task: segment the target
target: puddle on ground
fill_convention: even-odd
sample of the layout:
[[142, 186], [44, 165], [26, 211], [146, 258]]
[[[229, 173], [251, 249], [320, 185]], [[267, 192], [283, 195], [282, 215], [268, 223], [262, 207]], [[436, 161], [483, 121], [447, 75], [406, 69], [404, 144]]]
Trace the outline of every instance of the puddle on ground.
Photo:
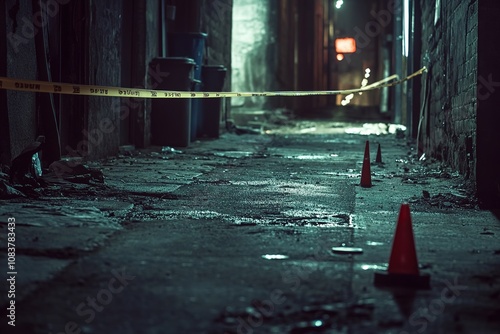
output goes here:
[[233, 185], [252, 186], [256, 186], [261, 187], [268, 186], [276, 182], [269, 181], [271, 180], [263, 181], [260, 180], [256, 181], [231, 181], [232, 186]]
[[360, 264], [355, 264], [356, 269], [360, 269], [365, 271], [370, 270], [383, 271], [387, 270], [388, 266], [387, 264], [370, 264], [362, 263]]
[[163, 210], [156, 210], [147, 210], [148, 215], [156, 219], [168, 219], [166, 218], [175, 219], [190, 219], [195, 220], [208, 219], [206, 220], [220, 219], [225, 217], [225, 215], [214, 211], [197, 210], [187, 211]]
[[318, 174], [322, 175], [326, 175], [339, 176], [349, 178], [359, 178], [361, 174], [361, 171], [353, 170], [354, 169], [350, 169], [344, 172], [343, 171], [337, 172], [321, 172]]
[[134, 217], [143, 220], [181, 219], [202, 220], [220, 220], [233, 226], [243, 227], [245, 226], [270, 225], [288, 227], [312, 227], [323, 228], [354, 227], [352, 220], [352, 216], [344, 213], [332, 214], [326, 214], [322, 213], [314, 214], [309, 211], [291, 210], [274, 215], [253, 217], [235, 216], [208, 210], [189, 210], [185, 211], [171, 210], [161, 210], [158, 208], [152, 207], [141, 212], [141, 217]]
[[239, 226], [243, 227], [244, 226], [255, 226], [259, 223], [260, 224], [264, 224], [264, 222], [260, 219], [245, 217], [235, 217], [227, 216], [223, 218], [225, 222], [229, 222], [232, 226]]
[[285, 156], [283, 157], [289, 159], [306, 160], [325, 160], [338, 157], [340, 155], [336, 154], [312, 154], [308, 155], [293, 155]]
[[298, 210], [290, 210], [282, 212], [282, 215], [286, 217], [276, 219], [279, 221], [284, 221], [284, 222], [294, 226], [307, 226], [330, 227], [354, 227], [351, 215], [343, 213], [330, 213], [322, 212], [314, 213], [310, 211]]
[[366, 244], [370, 246], [380, 246], [385, 244], [383, 242], [367, 241]]
[[349, 247], [343, 246], [341, 247], [332, 247], [332, 252], [336, 254], [349, 255], [363, 254], [363, 249], [358, 247]]
[[263, 257], [261, 258], [268, 260], [282, 260], [290, 258], [288, 257], [290, 256], [279, 254], [266, 254], [261, 256]]
[[[320, 194], [327, 194], [333, 197], [339, 197], [339, 195], [334, 193], [332, 194], [331, 188], [331, 184], [324, 182], [317, 181], [316, 183], [309, 183], [305, 184], [299, 181], [300, 182], [288, 183], [283, 183], [276, 187], [269, 190], [270, 193], [277, 191], [280, 193], [285, 193], [291, 195], [296, 195], [306, 197], [316, 197]], [[291, 174], [290, 178], [296, 180], [301, 178]]]
[[328, 139], [324, 141], [324, 143], [328, 143], [343, 144], [351, 145], [356, 144], [361, 144], [362, 142], [361, 140], [349, 139], [340, 138], [336, 138], [334, 139]]
[[276, 219], [269, 224], [275, 224], [285, 226], [315, 227], [327, 228], [338, 227], [349, 227], [349, 220], [344, 217], [332, 216], [327, 217], [312, 217], [290, 218], [282, 218]]
[[239, 331], [247, 326], [250, 330], [251, 328], [245, 321], [245, 319], [265, 319], [261, 326], [265, 327], [260, 329], [267, 333], [290, 333], [295, 334], [318, 333], [348, 333], [354, 321], [358, 326], [362, 325], [368, 328], [373, 328], [373, 315], [375, 308], [375, 299], [361, 299], [354, 302], [340, 302], [320, 303], [294, 307], [283, 308], [275, 307], [271, 313], [266, 301], [254, 300], [250, 306], [240, 308], [226, 307], [219, 316], [216, 321], [223, 325], [229, 332]]
[[223, 219], [233, 225], [242, 226], [269, 225], [279, 225], [285, 227], [314, 227], [323, 228], [354, 227], [351, 216], [347, 214], [311, 214], [310, 212], [304, 213], [304, 211], [296, 210], [292, 210], [281, 213], [277, 215], [257, 217], [244, 217], [224, 216]]
[[226, 151], [224, 152], [218, 152], [214, 153], [214, 155], [219, 157], [234, 158], [240, 158], [249, 157], [253, 155], [253, 152], [239, 151]]
[[64, 205], [58, 205], [24, 204], [20, 209], [18, 203], [4, 203], [0, 211], [0, 215], [11, 216], [15, 215], [16, 221], [19, 225], [24, 225], [42, 227], [80, 227], [105, 228], [122, 229], [117, 219], [110, 216], [94, 206], [80, 206], [73, 206], [68, 203]]
[[394, 124], [378, 123], [366, 123], [361, 127], [350, 127], [345, 129], [345, 133], [349, 134], [370, 135], [381, 135], [401, 133], [405, 132], [407, 128], [403, 125]]

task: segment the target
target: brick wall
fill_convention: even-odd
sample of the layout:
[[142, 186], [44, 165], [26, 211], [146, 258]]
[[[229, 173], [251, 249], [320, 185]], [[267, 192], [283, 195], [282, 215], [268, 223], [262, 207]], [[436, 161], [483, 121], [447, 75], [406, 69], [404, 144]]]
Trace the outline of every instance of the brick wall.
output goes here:
[[206, 0], [202, 2], [201, 14], [201, 31], [208, 33], [207, 42], [207, 60], [210, 65], [224, 65], [229, 69], [231, 62], [232, 19], [232, 6], [233, 0]]
[[500, 2], [493, 0], [473, 0], [465, 2], [450, 0], [441, 0], [440, 19], [435, 24], [436, 1], [422, 1], [422, 61], [429, 69], [430, 94], [423, 131], [423, 144], [424, 150], [460, 172], [475, 186], [479, 199], [485, 208], [500, 208], [500, 132], [498, 126], [500, 119], [498, 108], [500, 101], [500, 70], [498, 66], [500, 47], [497, 42], [500, 25]]
[[453, 168], [472, 180], [475, 180], [476, 170], [475, 152], [476, 144], [476, 113], [477, 69], [478, 59], [477, 55], [478, 41], [478, 1], [469, 1], [441, 0], [441, 10], [437, 9], [439, 14], [439, 18], [436, 23], [436, 1], [422, 0], [422, 63], [429, 68], [429, 102], [427, 106], [427, 115], [422, 131], [422, 144], [425, 152], [447, 163]]
[[[231, 91], [231, 62], [232, 18], [233, 0], [203, 0], [201, 6], [201, 31], [208, 33], [207, 42], [207, 47], [206, 62], [210, 65], [222, 65], [228, 69], [226, 76], [225, 86], [223, 90], [227, 91]], [[227, 100], [223, 107], [225, 115], [229, 113], [230, 104]]]

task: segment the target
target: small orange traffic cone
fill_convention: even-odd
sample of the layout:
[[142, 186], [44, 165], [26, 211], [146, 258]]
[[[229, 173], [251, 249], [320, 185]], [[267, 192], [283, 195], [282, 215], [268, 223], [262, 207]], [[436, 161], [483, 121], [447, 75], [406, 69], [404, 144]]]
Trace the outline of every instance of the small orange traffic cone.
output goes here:
[[380, 142], [378, 145], [378, 148], [376, 156], [375, 163], [377, 163], [382, 164], [383, 162], [382, 163], [381, 149]]
[[412, 227], [410, 209], [408, 204], [402, 204], [400, 210], [398, 219], [389, 262], [387, 273], [375, 273], [374, 285], [387, 286], [406, 286], [418, 288], [430, 288], [430, 275], [420, 275], [419, 271]]
[[362, 168], [361, 178], [360, 185], [361, 187], [368, 188], [372, 186], [371, 177], [370, 159], [369, 148], [369, 141], [366, 141], [364, 156]]

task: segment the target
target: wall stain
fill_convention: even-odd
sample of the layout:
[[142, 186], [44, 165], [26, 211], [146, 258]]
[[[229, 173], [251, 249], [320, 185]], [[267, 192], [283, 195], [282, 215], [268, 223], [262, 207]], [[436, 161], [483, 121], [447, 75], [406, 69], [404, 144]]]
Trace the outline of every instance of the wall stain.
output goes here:
[[12, 29], [12, 33], [15, 34], [18, 26], [17, 21], [17, 15], [20, 9], [20, 0], [17, 0], [15, 4], [9, 9], [8, 14], [10, 18], [11, 18], [13, 22]]

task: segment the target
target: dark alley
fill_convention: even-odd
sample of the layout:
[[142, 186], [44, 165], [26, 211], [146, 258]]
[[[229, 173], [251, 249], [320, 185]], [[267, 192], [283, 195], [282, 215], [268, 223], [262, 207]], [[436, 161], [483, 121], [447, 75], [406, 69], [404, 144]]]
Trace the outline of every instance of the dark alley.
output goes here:
[[499, 74], [497, 37], [500, 2], [489, 0], [454, 1], [450, 0], [153, 0], [149, 1], [31, 0], [4, 0], [0, 6], [0, 114], [0, 257], [2, 268], [0, 333], [204, 333], [239, 334], [282, 333], [499, 333], [500, 324], [500, 189]]

